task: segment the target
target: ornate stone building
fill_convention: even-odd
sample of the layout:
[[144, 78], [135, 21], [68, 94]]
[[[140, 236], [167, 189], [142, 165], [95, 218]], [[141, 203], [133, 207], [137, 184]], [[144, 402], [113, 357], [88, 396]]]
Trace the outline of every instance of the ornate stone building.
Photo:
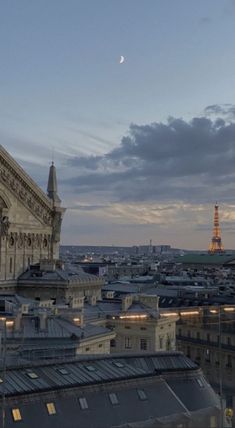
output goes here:
[[27, 268], [30, 264], [34, 264], [43, 259], [57, 259], [59, 255], [60, 232], [62, 219], [65, 209], [61, 207], [61, 202], [57, 194], [56, 170], [53, 163], [50, 168], [48, 184], [48, 191], [47, 196], [36, 184], [2, 146], [0, 146], [0, 293], [5, 293], [10, 291], [14, 292], [17, 279]]

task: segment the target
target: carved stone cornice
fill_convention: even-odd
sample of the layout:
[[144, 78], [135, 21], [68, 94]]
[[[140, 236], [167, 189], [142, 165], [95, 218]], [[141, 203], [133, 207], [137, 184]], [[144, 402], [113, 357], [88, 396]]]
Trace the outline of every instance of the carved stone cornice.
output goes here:
[[4, 185], [41, 223], [50, 226], [52, 225], [52, 218], [53, 208], [52, 203], [48, 197], [44, 193], [37, 185], [25, 172], [10, 155], [6, 152], [4, 148], [0, 145], [0, 180]]

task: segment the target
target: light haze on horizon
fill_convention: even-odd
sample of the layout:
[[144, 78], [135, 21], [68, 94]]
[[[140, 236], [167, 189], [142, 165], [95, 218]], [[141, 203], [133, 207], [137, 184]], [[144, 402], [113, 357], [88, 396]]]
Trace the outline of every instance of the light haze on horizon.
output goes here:
[[[168, 244], [183, 248], [206, 249], [212, 234], [214, 201], [218, 200], [220, 206], [222, 238], [225, 248], [234, 248], [235, 218], [235, 192], [233, 167], [235, 158], [235, 25], [235, 0], [180, 0], [176, 1], [168, 0], [102, 0], [97, 1], [57, 0], [34, 2], [26, 0], [1, 2], [0, 29], [0, 142], [39, 184], [45, 191], [52, 152], [57, 166], [60, 195], [68, 209], [63, 224], [63, 244], [134, 245], [148, 243], [151, 238], [154, 244]], [[121, 55], [125, 56], [125, 63], [119, 64]]]

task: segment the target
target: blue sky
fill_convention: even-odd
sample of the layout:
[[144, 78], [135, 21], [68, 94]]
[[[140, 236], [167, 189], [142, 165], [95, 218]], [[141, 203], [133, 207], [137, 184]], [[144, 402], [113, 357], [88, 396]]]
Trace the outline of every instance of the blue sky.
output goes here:
[[[117, 180], [112, 187], [110, 183], [117, 171], [113, 150], [122, 147], [123, 137], [130, 135], [130, 124], [140, 126], [167, 122], [168, 117], [181, 118], [188, 124], [194, 117], [209, 118], [205, 107], [230, 105], [230, 113], [224, 109], [209, 111], [210, 121], [220, 117], [228, 124], [234, 121], [233, 110], [235, 90], [235, 25], [235, 0], [118, 0], [67, 0], [12, 0], [0, 2], [0, 133], [1, 143], [25, 168], [41, 186], [45, 188], [47, 172], [53, 150], [58, 170], [61, 194], [68, 209], [64, 222], [63, 242], [87, 244], [137, 244], [152, 238], [154, 242], [194, 248], [205, 248], [211, 233], [211, 222], [214, 200], [220, 199], [225, 238], [229, 247], [233, 246], [233, 200], [229, 193], [233, 181], [228, 179], [224, 170], [219, 173], [219, 187], [211, 177], [204, 183], [205, 171], [197, 171], [185, 181], [185, 175], [174, 177], [174, 186], [164, 187], [159, 177], [155, 177], [156, 188], [161, 187], [163, 192], [154, 194], [154, 184], [147, 175], [141, 178], [142, 191], [152, 189], [152, 197], [144, 200], [142, 195], [131, 198], [133, 184], [139, 176], [133, 167], [128, 177], [126, 153], [119, 164]], [[103, 180], [102, 189], [94, 186], [94, 173]], [[92, 155], [100, 157], [94, 161], [96, 170], [86, 166]], [[163, 144], [158, 132], [154, 143], [158, 149]], [[199, 186], [194, 200], [191, 196], [196, 182]], [[226, 140], [229, 157], [234, 147]], [[120, 54], [125, 56], [125, 64], [119, 65]], [[207, 190], [201, 199], [198, 195], [202, 187]], [[222, 126], [218, 138], [228, 130]], [[125, 195], [117, 187], [130, 189]], [[200, 141], [200, 132], [194, 128]], [[135, 133], [131, 143], [136, 144]], [[190, 139], [187, 148], [190, 157]], [[182, 182], [186, 193], [182, 195]], [[157, 149], [156, 169], [159, 153]], [[163, 175], [162, 179], [165, 183], [167, 177]], [[214, 169], [210, 162], [208, 168]]]

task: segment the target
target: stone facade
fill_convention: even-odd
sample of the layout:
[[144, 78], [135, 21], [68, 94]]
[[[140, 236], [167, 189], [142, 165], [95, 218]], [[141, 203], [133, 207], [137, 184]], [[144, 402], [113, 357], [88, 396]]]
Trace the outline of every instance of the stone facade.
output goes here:
[[8, 288], [13, 290], [17, 279], [22, 272], [31, 264], [37, 263], [42, 259], [57, 259], [59, 254], [60, 227], [64, 210], [44, 193], [5, 150], [1, 145], [0, 147], [0, 291], [6, 292]]
[[[202, 369], [209, 382], [218, 394], [221, 387], [224, 404], [224, 408], [232, 408], [235, 416], [235, 389], [234, 383], [235, 375], [235, 328], [234, 314], [235, 310], [227, 313], [221, 306], [221, 319], [218, 315], [219, 311], [218, 307], [214, 307], [209, 310], [205, 308], [201, 311], [200, 315], [184, 320], [181, 318], [177, 325], [177, 349], [181, 351], [187, 356], [197, 363]], [[233, 426], [235, 426], [235, 417], [233, 419]]]

